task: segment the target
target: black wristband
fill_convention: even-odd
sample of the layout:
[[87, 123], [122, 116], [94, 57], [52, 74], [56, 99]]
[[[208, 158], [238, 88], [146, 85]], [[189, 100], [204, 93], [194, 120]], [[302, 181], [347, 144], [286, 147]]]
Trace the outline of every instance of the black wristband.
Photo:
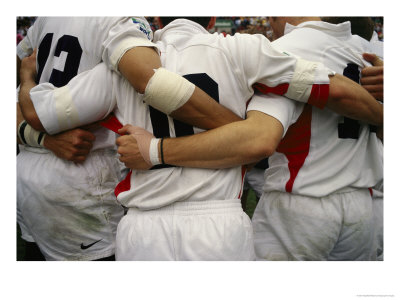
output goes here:
[[163, 153], [163, 144], [164, 138], [161, 138], [160, 147], [160, 152], [161, 160], [162, 164], [165, 164]]
[[24, 134], [25, 129], [28, 124], [25, 119], [24, 121], [20, 123], [19, 134], [21, 142], [26, 145], [27, 144]]

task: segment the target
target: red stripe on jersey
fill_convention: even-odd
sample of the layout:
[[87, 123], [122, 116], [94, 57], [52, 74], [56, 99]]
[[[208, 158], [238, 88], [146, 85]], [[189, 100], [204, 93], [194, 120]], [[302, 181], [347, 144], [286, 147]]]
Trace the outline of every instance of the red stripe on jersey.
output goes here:
[[130, 183], [132, 171], [131, 169], [125, 178], [125, 179], [120, 182], [119, 182], [114, 191], [114, 193], [116, 197], [122, 192], [124, 192], [130, 190], [131, 185]]
[[312, 105], [321, 109], [323, 109], [325, 106], [328, 100], [329, 92], [329, 84], [313, 84], [310, 96], [308, 100], [308, 104]]
[[[327, 102], [329, 94], [329, 84], [313, 84], [311, 92], [308, 100], [308, 104], [315, 106], [323, 110]], [[264, 94], [272, 93], [278, 95], [282, 95], [286, 94], [289, 87], [289, 83], [284, 83], [279, 85], [275, 87], [270, 87], [266, 85], [259, 83], [253, 84], [253, 88], [260, 92]]]
[[272, 93], [275, 94], [280, 95], [284, 95], [287, 91], [289, 87], [289, 85], [288, 83], [284, 83], [276, 86], [277, 87], [270, 87], [266, 85], [259, 83], [257, 83], [253, 85], [253, 88], [264, 94]]
[[[123, 126], [119, 121], [114, 115], [110, 115], [110, 117], [104, 121], [100, 122], [100, 125], [118, 134], [118, 130], [122, 128]], [[114, 191], [115, 196], [117, 196], [122, 192], [124, 192], [130, 190], [130, 182], [132, 171], [131, 169], [125, 178], [125, 179], [118, 183]]]
[[371, 197], [373, 197], [373, 189], [372, 188], [368, 188], [370, 193]]
[[112, 131], [113, 131], [118, 134], [118, 130], [122, 128], [123, 126], [119, 121], [114, 115], [111, 115], [107, 120], [100, 122], [100, 125]]
[[282, 153], [287, 157], [288, 161], [288, 166], [290, 174], [290, 177], [286, 184], [286, 192], [292, 192], [294, 182], [309, 153], [311, 133], [312, 106], [306, 104], [302, 113], [296, 122], [289, 127], [287, 132], [284, 138], [280, 143], [276, 151]]

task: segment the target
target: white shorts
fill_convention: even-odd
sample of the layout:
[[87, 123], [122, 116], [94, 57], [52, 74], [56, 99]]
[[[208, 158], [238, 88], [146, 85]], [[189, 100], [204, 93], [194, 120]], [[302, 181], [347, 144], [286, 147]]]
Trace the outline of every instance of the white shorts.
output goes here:
[[334, 194], [321, 198], [307, 197], [279, 192], [272, 192], [264, 193], [257, 206], [252, 219], [253, 223], [256, 255], [258, 260], [356, 260], [376, 260], [376, 248], [374, 234], [374, 224], [372, 204], [372, 199], [368, 189]]
[[383, 261], [383, 252], [384, 254], [383, 245], [383, 219], [384, 215], [383, 208], [384, 204], [383, 203], [383, 194], [377, 193], [374, 189], [373, 204], [374, 219], [375, 225], [375, 235], [377, 246], [377, 260], [382, 261]]
[[147, 260], [160, 261], [171, 260], [218, 261], [255, 260], [251, 220], [242, 210], [240, 200], [231, 200], [210, 201], [198, 202], [178, 202], [160, 209], [148, 211], [140, 211], [131, 207], [118, 226], [116, 254], [116, 260]]
[[35, 242], [33, 238], [31, 233], [30, 233], [29, 229], [25, 224], [23, 217], [18, 205], [17, 206], [17, 222], [20, 228], [21, 232], [21, 238], [26, 241], [29, 242]]
[[97, 150], [91, 153], [83, 164], [77, 164], [60, 159], [51, 153], [37, 153], [26, 150], [17, 155], [17, 203], [25, 225], [29, 230], [34, 240], [47, 260], [94, 260], [110, 256], [115, 253], [115, 238], [117, 225], [123, 215], [123, 209], [116, 201], [114, 190], [115, 186], [121, 179], [121, 165], [114, 150]]

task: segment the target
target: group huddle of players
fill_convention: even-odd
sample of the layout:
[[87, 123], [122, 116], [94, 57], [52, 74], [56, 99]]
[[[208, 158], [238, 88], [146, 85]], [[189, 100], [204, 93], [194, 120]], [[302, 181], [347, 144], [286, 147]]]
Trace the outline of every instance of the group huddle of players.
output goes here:
[[[18, 79], [17, 132], [20, 149], [17, 159], [17, 198], [18, 220], [23, 239], [38, 248], [44, 260], [382, 260], [383, 256], [383, 64], [382, 42], [376, 40], [369, 18], [359, 17], [337, 23], [333, 17], [323, 21], [318, 17], [269, 17], [275, 40], [271, 42], [263, 35], [244, 34], [226, 35], [208, 32], [215, 25], [215, 17], [180, 18], [160, 17], [162, 28], [153, 33], [145, 18], [91, 17], [39, 17], [17, 47]], [[268, 167], [258, 178], [263, 181], [261, 195], [252, 219], [242, 210], [241, 200], [246, 169], [268, 157]], [[354, 24], [362, 24], [362, 32], [355, 32]]]

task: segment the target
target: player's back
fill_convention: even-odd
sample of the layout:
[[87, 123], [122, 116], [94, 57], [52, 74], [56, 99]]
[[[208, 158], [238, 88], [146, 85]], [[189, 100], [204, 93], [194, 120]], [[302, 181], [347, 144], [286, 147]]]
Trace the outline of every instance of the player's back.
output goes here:
[[[92, 17], [39, 17], [28, 31], [27, 36], [22, 43], [21, 42], [17, 49], [19, 57], [27, 56], [36, 48], [38, 49], [37, 58], [37, 78], [39, 83], [48, 82], [52, 84], [56, 87], [61, 87], [65, 85], [75, 76], [80, 73], [91, 69], [102, 61], [102, 56], [104, 49], [103, 43], [107, 40], [110, 29], [120, 20], [116, 18]], [[101, 148], [114, 147], [114, 143], [115, 135], [102, 128], [92, 130], [96, 137], [92, 150]]]
[[[381, 150], [380, 142], [372, 131], [370, 126], [338, 115], [326, 109], [322, 110], [306, 105], [296, 123], [291, 126], [278, 148], [276, 153], [269, 159], [269, 168], [266, 173], [267, 177], [265, 191], [277, 190], [318, 197], [324, 196], [339, 191], [372, 187], [382, 177], [383, 167], [379, 154]], [[361, 54], [369, 51], [368, 42], [352, 38], [350, 31], [350, 27], [342, 24], [336, 25], [319, 22], [311, 22], [299, 27], [274, 42], [274, 46], [309, 60], [319, 61], [335, 71], [359, 82], [360, 71], [365, 65], [361, 58]]]
[[[96, 260], [113, 255], [115, 251], [115, 233], [117, 225], [123, 214], [122, 208], [116, 204], [112, 192], [115, 185], [121, 177], [120, 168], [115, 150], [115, 134], [103, 128], [93, 130], [96, 138], [91, 152], [83, 164], [77, 164], [58, 158], [46, 149], [29, 147], [18, 155], [18, 205], [21, 209], [24, 219], [46, 260]], [[57, 87], [64, 86], [76, 75], [94, 67], [102, 60], [102, 42], [108, 34], [100, 18], [38, 18], [35, 23], [29, 30], [27, 36], [18, 48], [19, 58], [29, 55], [33, 49], [38, 48], [37, 61], [38, 78], [41, 83], [48, 82]], [[73, 109], [64, 103], [65, 98], [60, 97], [51, 103], [58, 109], [74, 113]], [[44, 111], [36, 108], [38, 115]]]
[[113, 23], [111, 19], [95, 17], [39, 17], [28, 31], [27, 35], [28, 39], [22, 46], [27, 55], [33, 48], [38, 48], [37, 63], [39, 82], [52, 82], [56, 87], [64, 86], [71, 78], [77, 74], [92, 68], [102, 60], [103, 43], [108, 35], [108, 31]]
[[[205, 91], [217, 101], [240, 116], [245, 118], [246, 104], [253, 92], [248, 86], [245, 74], [241, 73], [237, 63], [231, 60], [232, 54], [218, 44], [220, 37], [209, 34], [200, 25], [180, 19], [177, 24], [181, 25], [178, 35], [176, 30], [159, 31], [155, 33], [155, 38], [160, 49], [162, 63], [165, 68], [183, 76]], [[220, 170], [212, 169], [183, 168], [163, 165], [162, 168], [158, 168], [151, 171], [132, 171], [129, 187], [118, 194], [118, 199], [125, 207], [136, 207], [140, 209], [155, 209], [179, 201], [230, 200], [241, 198], [243, 179], [242, 167], [238, 167]], [[143, 104], [143, 100], [136, 101], [118, 101], [118, 108], [124, 122], [143, 127], [151, 132], [157, 137], [177, 137], [201, 132], [201, 129], [173, 120], [165, 114]], [[131, 99], [132, 95], [118, 95], [118, 99]], [[125, 80], [124, 87], [117, 90], [126, 90], [130, 88]]]

